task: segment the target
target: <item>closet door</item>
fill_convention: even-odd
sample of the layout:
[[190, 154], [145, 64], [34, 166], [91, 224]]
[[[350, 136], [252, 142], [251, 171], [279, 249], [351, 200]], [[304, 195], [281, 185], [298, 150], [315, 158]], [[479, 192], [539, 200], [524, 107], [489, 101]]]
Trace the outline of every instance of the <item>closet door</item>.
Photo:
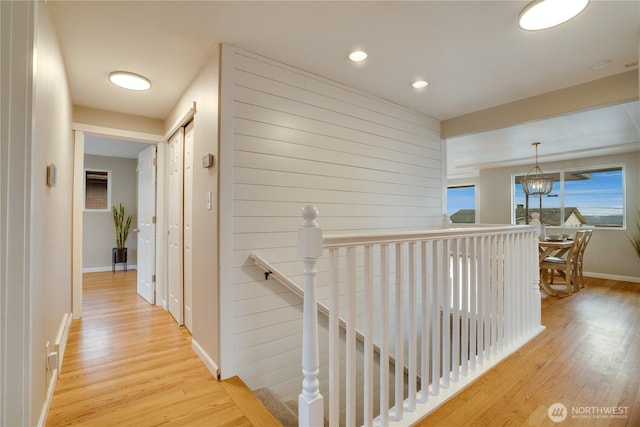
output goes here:
[[192, 246], [193, 238], [192, 234], [193, 192], [193, 168], [194, 164], [193, 153], [193, 121], [185, 127], [184, 148], [184, 322], [187, 329], [192, 333], [192, 286], [193, 288], [192, 273]]
[[184, 204], [183, 193], [184, 128], [180, 128], [169, 141], [169, 183], [168, 206], [168, 266], [169, 296], [168, 300], [169, 310], [179, 325], [183, 324], [183, 252], [183, 208]]

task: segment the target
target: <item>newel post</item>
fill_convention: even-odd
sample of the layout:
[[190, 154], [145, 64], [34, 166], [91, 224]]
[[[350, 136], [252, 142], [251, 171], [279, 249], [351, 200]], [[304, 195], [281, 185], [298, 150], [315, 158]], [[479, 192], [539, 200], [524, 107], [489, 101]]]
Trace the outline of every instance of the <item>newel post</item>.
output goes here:
[[544, 238], [544, 226], [540, 221], [538, 212], [533, 212], [531, 215], [532, 219], [530, 224], [537, 228], [535, 234], [534, 232], [533, 251], [532, 249], [534, 259], [530, 261], [534, 264], [533, 271], [533, 279], [532, 320], [531, 318], [533, 326], [537, 327], [541, 325], [541, 300], [540, 281], [541, 279], [539, 265], [539, 258], [538, 241], [542, 238]]
[[324, 426], [323, 398], [320, 393], [318, 377], [319, 369], [319, 355], [316, 286], [315, 281], [317, 260], [322, 254], [323, 234], [316, 221], [318, 214], [317, 208], [307, 205], [302, 210], [303, 224], [298, 231], [298, 254], [303, 259], [304, 269], [303, 337], [302, 366], [303, 379], [302, 392], [299, 396], [299, 427]]

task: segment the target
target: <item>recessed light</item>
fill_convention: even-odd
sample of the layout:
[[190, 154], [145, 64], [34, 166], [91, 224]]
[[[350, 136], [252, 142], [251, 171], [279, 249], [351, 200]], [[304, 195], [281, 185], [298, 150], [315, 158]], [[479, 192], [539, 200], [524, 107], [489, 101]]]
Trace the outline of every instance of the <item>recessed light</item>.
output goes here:
[[116, 85], [127, 89], [140, 91], [147, 90], [151, 87], [150, 81], [145, 77], [134, 73], [123, 71], [116, 71], [109, 74], [110, 81]]
[[348, 56], [351, 61], [356, 62], [360, 62], [366, 59], [368, 55], [365, 51], [361, 50], [355, 50], [351, 52], [350, 52]]
[[525, 30], [540, 30], [550, 28], [566, 22], [576, 16], [585, 9], [590, 0], [538, 0], [532, 2], [526, 7], [522, 11], [519, 18], [519, 26]]
[[424, 88], [428, 86], [428, 82], [423, 80], [419, 80], [412, 83], [412, 87], [417, 89]]

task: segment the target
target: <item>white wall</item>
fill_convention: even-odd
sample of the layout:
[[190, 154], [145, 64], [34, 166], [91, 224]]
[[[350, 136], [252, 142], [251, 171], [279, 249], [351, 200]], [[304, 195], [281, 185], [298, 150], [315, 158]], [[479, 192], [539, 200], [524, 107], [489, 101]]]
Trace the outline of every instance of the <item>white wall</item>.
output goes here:
[[[273, 280], [265, 281], [263, 272], [247, 258], [252, 252], [259, 253], [300, 285], [302, 265], [297, 253], [297, 228], [302, 222], [300, 211], [305, 204], [315, 204], [320, 210], [319, 225], [327, 232], [379, 231], [423, 228], [440, 225], [442, 216], [443, 159], [438, 122], [401, 107], [283, 64], [224, 45], [222, 59], [221, 128], [220, 243], [222, 344], [222, 376], [226, 377], [238, 374], [252, 388], [268, 386], [287, 398], [294, 398], [301, 390], [301, 300]], [[324, 276], [324, 264], [320, 269], [320, 282]]]
[[[218, 151], [218, 99], [220, 52], [219, 47], [183, 95], [165, 121], [165, 133], [173, 130], [196, 103], [193, 134], [194, 141], [193, 154], [194, 161], [193, 182], [192, 232], [193, 236], [192, 254], [193, 260], [192, 276], [193, 286], [192, 290], [193, 336], [194, 346], [211, 371], [220, 359], [218, 264], [218, 170], [219, 166]], [[208, 153], [216, 155], [216, 165], [211, 168], [201, 168], [201, 159]], [[206, 204], [208, 191], [212, 193], [212, 207], [208, 210]]]
[[[71, 121], [71, 101], [62, 58], [46, 3], [24, 2], [2, 2], [2, 115], [3, 119], [2, 138], [2, 207], [7, 216], [3, 218], [2, 246], [11, 248], [12, 254], [3, 253], [3, 306], [8, 309], [2, 313], [2, 399], [0, 425], [36, 425], [43, 410], [49, 375], [46, 370], [45, 343], [53, 343], [64, 315], [71, 310], [71, 207], [73, 164]], [[46, 168], [49, 163], [57, 165], [57, 183], [53, 189], [46, 186]], [[11, 53], [4, 48], [11, 32]], [[35, 70], [31, 60], [36, 57], [38, 62]], [[12, 231], [7, 234], [3, 231], [7, 224]], [[11, 91], [11, 98], [4, 97]]]
[[[133, 159], [91, 155], [84, 155], [84, 169], [110, 170], [112, 182], [111, 191], [111, 205], [118, 206], [121, 202], [125, 207], [125, 215], [132, 214], [131, 226], [126, 244], [128, 256], [127, 264], [131, 267], [135, 267], [137, 263], [137, 235], [133, 231], [137, 226], [137, 176], [136, 172], [137, 160]], [[111, 212], [101, 212], [83, 211], [83, 272], [111, 270], [112, 266], [112, 249], [115, 245], [115, 233], [113, 223], [113, 217]], [[122, 269], [124, 264], [118, 264], [117, 268]]]
[[[640, 282], [640, 261], [627, 238], [626, 233], [632, 230], [595, 229], [592, 239], [585, 253], [584, 267], [585, 275]], [[506, 224], [510, 223], [511, 201], [511, 174], [526, 174], [527, 166], [482, 170], [477, 181], [477, 195], [481, 222]], [[626, 220], [628, 228], [634, 224], [636, 210], [640, 203], [640, 153], [630, 153], [628, 154], [606, 156], [559, 162], [543, 163], [539, 166], [546, 172], [565, 169], [587, 168], [620, 164], [624, 165], [626, 190]]]

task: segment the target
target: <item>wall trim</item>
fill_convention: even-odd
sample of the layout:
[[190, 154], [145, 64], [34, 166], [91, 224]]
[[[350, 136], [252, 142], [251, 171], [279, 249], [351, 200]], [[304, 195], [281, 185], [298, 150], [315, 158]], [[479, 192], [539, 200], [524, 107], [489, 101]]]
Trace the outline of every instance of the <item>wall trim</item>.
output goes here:
[[119, 137], [145, 143], [158, 143], [163, 142], [164, 138], [162, 135], [113, 128], [74, 122], [72, 122], [72, 129], [86, 133], [111, 137]]
[[61, 371], [62, 363], [67, 343], [70, 328], [73, 316], [72, 313], [68, 312], [63, 315], [56, 338], [54, 345], [54, 348], [57, 353], [58, 366], [50, 374], [45, 400], [43, 404], [37, 426], [41, 427], [45, 425], [50, 407], [52, 401], [60, 371]]
[[220, 371], [218, 366], [215, 362], [199, 344], [196, 340], [192, 338], [192, 349], [196, 354], [203, 362], [207, 368], [217, 381], [220, 379]]
[[50, 406], [52, 402], [55, 389], [57, 382], [59, 369], [55, 369], [51, 374], [44, 402], [37, 425], [39, 427], [45, 426]]
[[[100, 267], [96, 267], [82, 268], [82, 273], [104, 272], [111, 271], [112, 271], [112, 266], [104, 266]], [[132, 265], [127, 264], [127, 269], [130, 270], [137, 270], [137, 265], [131, 264]], [[124, 271], [124, 266], [120, 264], [115, 266], [115, 270], [118, 271]]]
[[595, 278], [610, 280], [622, 281], [636, 283], [640, 283], [640, 277], [625, 276], [619, 275], [608, 274], [588, 272], [584, 272], [584, 276]]

